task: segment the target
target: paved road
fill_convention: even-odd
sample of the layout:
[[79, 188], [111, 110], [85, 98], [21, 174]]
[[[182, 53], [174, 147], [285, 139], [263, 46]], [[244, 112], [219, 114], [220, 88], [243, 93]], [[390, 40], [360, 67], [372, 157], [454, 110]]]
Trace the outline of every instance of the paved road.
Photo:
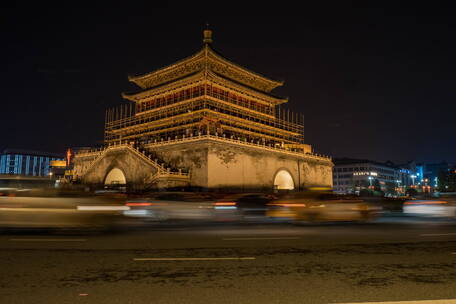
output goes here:
[[456, 223], [449, 221], [432, 221], [409, 218], [393, 217], [368, 224], [328, 224], [297, 226], [289, 224], [244, 224], [190, 225], [178, 224], [129, 229], [115, 232], [89, 232], [53, 233], [3, 232], [0, 236], [0, 303], [317, 303], [348, 303], [357, 302], [456, 299]]

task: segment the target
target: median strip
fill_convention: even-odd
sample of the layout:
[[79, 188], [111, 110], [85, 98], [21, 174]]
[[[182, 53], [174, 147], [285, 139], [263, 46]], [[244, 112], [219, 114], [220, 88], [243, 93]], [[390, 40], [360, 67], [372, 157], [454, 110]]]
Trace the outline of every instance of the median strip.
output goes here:
[[300, 239], [300, 237], [240, 237], [238, 238], [224, 238], [221, 240], [228, 241], [241, 241], [258, 240], [287, 240]]
[[205, 257], [201, 258], [135, 258], [132, 260], [137, 261], [211, 261], [230, 260], [254, 260], [257, 258], [253, 257], [212, 257], [214, 258], [208, 257]]

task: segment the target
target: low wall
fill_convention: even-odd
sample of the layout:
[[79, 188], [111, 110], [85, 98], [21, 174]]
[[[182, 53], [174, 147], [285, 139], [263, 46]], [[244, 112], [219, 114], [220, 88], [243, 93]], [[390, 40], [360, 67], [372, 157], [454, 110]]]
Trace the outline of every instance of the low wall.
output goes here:
[[240, 188], [244, 190], [255, 189], [261, 189], [268, 190], [273, 189], [274, 179], [277, 173], [281, 170], [285, 170], [292, 176], [295, 190], [301, 190], [307, 187], [317, 186], [322, 187], [332, 187], [332, 163], [328, 161], [315, 160], [302, 157], [297, 157], [266, 151], [217, 143], [209, 144], [208, 155], [208, 166], [210, 169], [208, 172], [208, 188]]
[[86, 184], [102, 185], [109, 171], [115, 168], [120, 169], [126, 177], [127, 185], [132, 185], [136, 188], [147, 187], [160, 188], [172, 185], [187, 185], [194, 188], [221, 190], [234, 190], [241, 191], [260, 190], [271, 191], [274, 187], [274, 179], [279, 171], [284, 170], [291, 175], [295, 190], [301, 190], [305, 188], [314, 186], [323, 187], [332, 187], [332, 161], [328, 158], [320, 157], [268, 148], [263, 148], [259, 146], [242, 144], [205, 138], [191, 141], [178, 141], [171, 143], [152, 145], [142, 147], [156, 156], [159, 163], [165, 163], [167, 168], [181, 169], [185, 172], [190, 171], [190, 183], [166, 178], [158, 180], [151, 180], [157, 169], [149, 164], [140, 157], [127, 149], [117, 149], [105, 152], [102, 157], [97, 160], [96, 155], [87, 154], [87, 157], [75, 157], [75, 172], [82, 177], [82, 182]]
[[274, 178], [279, 170], [286, 170], [291, 174], [296, 190], [314, 186], [325, 187], [332, 187], [332, 162], [328, 159], [322, 159], [308, 158], [304, 155], [298, 156], [264, 150], [253, 147], [247, 147], [229, 143], [224, 143], [208, 140], [203, 140], [196, 142], [188, 143], [182, 142], [169, 145], [150, 147], [160, 158], [173, 167], [191, 169], [191, 186], [212, 189], [232, 189], [245, 191], [252, 190], [269, 190], [273, 189]]

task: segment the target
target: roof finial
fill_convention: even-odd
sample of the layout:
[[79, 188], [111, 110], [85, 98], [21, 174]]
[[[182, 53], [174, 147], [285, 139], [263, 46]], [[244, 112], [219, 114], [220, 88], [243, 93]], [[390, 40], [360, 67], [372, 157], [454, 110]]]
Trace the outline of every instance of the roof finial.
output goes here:
[[212, 37], [212, 32], [213, 31], [209, 30], [209, 25], [210, 24], [206, 23], [206, 28], [203, 32], [203, 43], [206, 44], [211, 44], [213, 42]]

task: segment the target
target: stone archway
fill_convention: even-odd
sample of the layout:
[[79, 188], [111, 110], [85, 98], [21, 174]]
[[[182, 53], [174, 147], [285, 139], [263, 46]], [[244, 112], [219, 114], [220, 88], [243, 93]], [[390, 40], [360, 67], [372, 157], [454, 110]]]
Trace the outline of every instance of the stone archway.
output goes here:
[[107, 151], [98, 159], [92, 164], [93, 160], [89, 159], [81, 159], [79, 166], [84, 165], [90, 166], [87, 170], [81, 174], [81, 182], [88, 185], [109, 186], [114, 181], [115, 186], [118, 183], [123, 186], [127, 186], [127, 185], [133, 189], [139, 189], [146, 186], [150, 186], [157, 172], [157, 168], [129, 148], [125, 147], [120, 147], [115, 149], [113, 148]]
[[294, 181], [291, 175], [287, 170], [281, 169], [276, 174], [274, 178], [274, 189], [281, 190], [294, 190], [295, 188]]
[[126, 179], [124, 174], [123, 171], [117, 168], [112, 168], [114, 169], [110, 170], [108, 174], [106, 175], [104, 183], [106, 185], [114, 185], [112, 184], [121, 185], [126, 185]]

